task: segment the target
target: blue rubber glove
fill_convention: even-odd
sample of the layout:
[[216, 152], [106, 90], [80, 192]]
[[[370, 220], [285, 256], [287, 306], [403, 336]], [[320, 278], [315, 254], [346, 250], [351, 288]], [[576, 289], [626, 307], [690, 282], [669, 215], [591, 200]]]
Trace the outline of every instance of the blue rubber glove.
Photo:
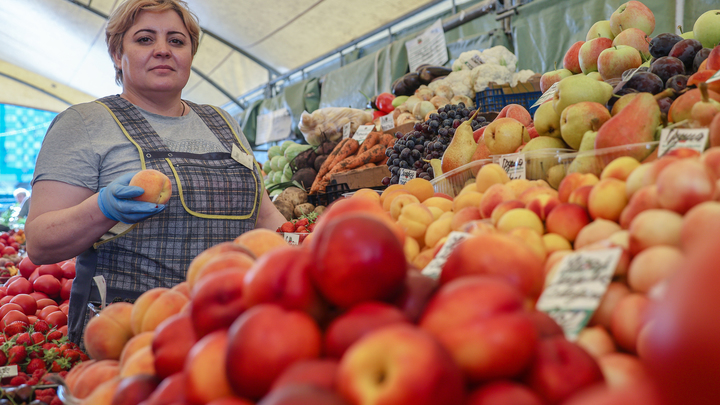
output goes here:
[[165, 205], [133, 200], [132, 198], [142, 195], [145, 191], [140, 187], [127, 185], [136, 173], [128, 173], [117, 178], [107, 186], [99, 190], [98, 198], [98, 204], [101, 211], [107, 218], [127, 224], [134, 224], [160, 212], [165, 208]]

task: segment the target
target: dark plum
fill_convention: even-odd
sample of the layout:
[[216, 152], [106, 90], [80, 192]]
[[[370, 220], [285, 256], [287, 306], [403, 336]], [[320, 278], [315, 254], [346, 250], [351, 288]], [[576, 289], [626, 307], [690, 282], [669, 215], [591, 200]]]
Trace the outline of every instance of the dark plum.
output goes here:
[[686, 73], [684, 63], [680, 59], [669, 56], [660, 58], [652, 64], [650, 71], [660, 77], [664, 83], [673, 76]]
[[670, 33], [663, 33], [658, 35], [650, 41], [649, 46], [649, 52], [653, 57], [658, 58], [668, 55], [670, 51], [676, 43], [684, 39], [678, 35]]
[[698, 70], [703, 61], [705, 61], [708, 57], [712, 49], [707, 48], [703, 48], [696, 54], [693, 60], [693, 70], [696, 71]]
[[622, 73], [621, 78], [625, 82], [629, 77], [635, 73], [643, 72], [647, 72], [651, 70], [648, 66], [639, 66], [641, 67], [628, 69]]
[[686, 89], [687, 83], [689, 77], [686, 75], [676, 75], [668, 79], [665, 85], [666, 88], [670, 88], [674, 90], [678, 94], [682, 92]]
[[624, 95], [632, 93], [637, 93], [638, 91], [634, 89], [630, 88], [622, 88], [621, 90], [615, 91], [613, 95], [609, 100], [606, 106], [607, 106], [608, 110], [612, 110], [612, 108], [617, 100]]
[[668, 55], [671, 57], [675, 57], [679, 59], [683, 62], [685, 66], [686, 72], [692, 70], [693, 64], [694, 59], [696, 54], [703, 48], [702, 44], [696, 39], [683, 39], [683, 40], [675, 44]]
[[639, 92], [646, 92], [654, 94], [661, 92], [664, 88], [664, 81], [660, 77], [653, 73], [649, 72], [638, 72], [629, 79], [625, 85], [625, 87], [637, 90]]
[[657, 101], [660, 108], [661, 113], [667, 115], [671, 105], [672, 105], [673, 99], [669, 97], [665, 97]]

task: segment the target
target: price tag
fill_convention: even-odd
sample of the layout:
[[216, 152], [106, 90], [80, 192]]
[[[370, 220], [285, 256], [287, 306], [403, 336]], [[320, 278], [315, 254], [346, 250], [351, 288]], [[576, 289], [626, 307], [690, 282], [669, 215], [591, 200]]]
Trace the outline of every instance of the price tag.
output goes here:
[[425, 64], [440, 66], [444, 65], [448, 60], [448, 55], [446, 42], [442, 25], [442, 20], [438, 19], [434, 24], [417, 37], [405, 43], [411, 72], [415, 72], [420, 65]]
[[511, 180], [518, 179], [526, 179], [526, 169], [525, 158], [524, 154], [515, 154], [510, 156], [501, 156], [499, 163], [501, 167], [505, 170]]
[[392, 112], [381, 117], [380, 118], [381, 130], [385, 131], [389, 130], [395, 127], [394, 121]]
[[351, 134], [351, 123], [349, 122], [345, 124], [342, 129], [343, 133], [343, 139], [349, 138]]
[[93, 277], [93, 278], [98, 288], [101, 299], [101, 309], [104, 309], [106, 305], [107, 287], [105, 278], [101, 275]]
[[257, 116], [256, 125], [256, 144], [260, 145], [268, 142], [280, 140], [287, 138], [291, 135], [291, 130], [292, 118], [287, 108], [281, 108], [281, 109]]
[[538, 100], [530, 107], [531, 109], [542, 104], [548, 100], [554, 97], [554, 95], [557, 90], [559, 84], [559, 80], [558, 82], [556, 82], [540, 96]]
[[673, 129], [664, 129], [661, 131], [660, 142], [658, 148], [658, 157], [661, 157], [671, 151], [680, 148], [688, 148], [702, 153], [705, 149], [709, 135], [709, 128], [686, 129], [682, 128], [677, 128]]
[[360, 144], [364, 141], [369, 134], [371, 132], [375, 129], [375, 125], [361, 125], [358, 129], [353, 136], [353, 139], [357, 140]]
[[300, 241], [300, 235], [297, 233], [285, 233], [284, 232], [283, 237], [288, 244], [293, 245], [299, 245]]
[[563, 258], [555, 275], [538, 300], [536, 305], [537, 309], [545, 312], [556, 320], [563, 329], [567, 339], [574, 341], [582, 328], [586, 325], [602, 299], [612, 278], [622, 253], [622, 249], [618, 248], [578, 252], [567, 255]]
[[18, 366], [16, 365], [8, 365], [10, 366], [6, 366], [0, 367], [0, 378], [5, 378], [14, 377], [18, 375]]
[[415, 178], [416, 178], [417, 174], [415, 170], [411, 169], [407, 169], [401, 168], [398, 173], [399, 177], [399, 184], [402, 185], [406, 184], [409, 181]]
[[233, 144], [231, 154], [232, 159], [234, 160], [251, 170], [253, 170], [252, 163], [253, 165], [253, 157], [241, 151], [237, 145]]
[[717, 72], [705, 82], [707, 83], [705, 84], [715, 82], [717, 81], [720, 81], [720, 70]]
[[443, 267], [452, 251], [464, 240], [473, 235], [468, 233], [452, 231], [448, 236], [446, 241], [443, 246], [433, 259], [430, 261], [422, 271], [422, 274], [435, 279], [439, 279]]
[[471, 70], [476, 67], [484, 63], [483, 59], [478, 55], [473, 55], [470, 59], [465, 61], [464, 64], [466, 66]]

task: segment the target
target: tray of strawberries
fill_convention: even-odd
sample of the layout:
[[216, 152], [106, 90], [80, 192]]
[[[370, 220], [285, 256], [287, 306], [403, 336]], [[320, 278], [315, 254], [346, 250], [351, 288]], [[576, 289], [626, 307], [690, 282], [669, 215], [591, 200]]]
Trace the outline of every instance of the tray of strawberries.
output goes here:
[[297, 219], [283, 223], [276, 231], [282, 235], [289, 244], [294, 245], [300, 245], [310, 233], [312, 233], [315, 227], [317, 218], [317, 214], [313, 212], [309, 214], [304, 215]]

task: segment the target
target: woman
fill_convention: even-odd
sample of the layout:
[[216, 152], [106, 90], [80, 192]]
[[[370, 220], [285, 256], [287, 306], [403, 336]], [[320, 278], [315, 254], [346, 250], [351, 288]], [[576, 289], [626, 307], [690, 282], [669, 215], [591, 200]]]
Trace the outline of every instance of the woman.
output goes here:
[[[108, 49], [116, 70], [116, 80], [124, 87], [121, 94], [74, 106], [59, 115], [50, 126], [37, 160], [33, 183], [33, 203], [25, 226], [28, 256], [34, 264], [52, 263], [78, 256], [77, 275], [71, 293], [68, 329], [71, 340], [79, 342], [86, 319], [87, 303], [101, 300], [92, 277], [103, 276], [107, 284], [107, 302], [120, 299], [134, 299], [146, 290], [156, 287], [170, 287], [184, 280], [188, 263], [208, 246], [233, 239], [242, 233], [256, 227], [275, 229], [286, 220], [270, 201], [246, 140], [236, 122], [225, 112], [212, 106], [200, 105], [181, 99], [181, 93], [188, 80], [193, 57], [198, 47], [199, 25], [182, 0], [128, 0], [118, 7], [109, 18], [106, 34]], [[127, 186], [130, 179], [138, 170], [152, 168], [165, 173], [172, 180], [173, 196], [165, 206], [131, 200], [143, 192], [141, 188]]]

